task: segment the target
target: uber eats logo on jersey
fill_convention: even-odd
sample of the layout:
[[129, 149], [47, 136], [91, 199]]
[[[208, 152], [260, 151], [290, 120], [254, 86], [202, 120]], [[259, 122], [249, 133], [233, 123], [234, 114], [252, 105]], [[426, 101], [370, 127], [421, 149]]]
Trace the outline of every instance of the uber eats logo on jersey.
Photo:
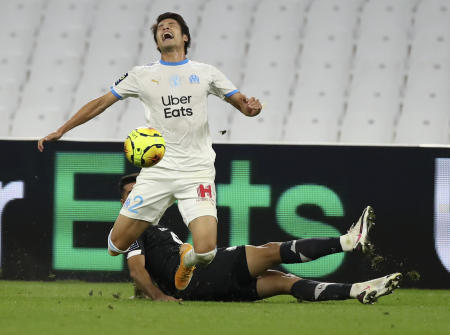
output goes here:
[[192, 116], [194, 111], [189, 107], [186, 108], [184, 105], [191, 103], [191, 96], [185, 96], [177, 97], [170, 95], [166, 97], [161, 97], [163, 106], [168, 106], [164, 110], [165, 119], [166, 118], [178, 117], [185, 116]]

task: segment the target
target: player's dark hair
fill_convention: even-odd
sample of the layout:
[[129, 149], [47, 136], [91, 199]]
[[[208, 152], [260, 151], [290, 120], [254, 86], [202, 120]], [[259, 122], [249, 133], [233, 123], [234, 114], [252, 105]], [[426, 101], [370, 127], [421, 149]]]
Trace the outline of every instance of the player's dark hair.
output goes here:
[[[166, 19], [173, 19], [177, 21], [181, 28], [182, 34], [187, 35], [188, 39], [188, 40], [184, 45], [184, 49], [186, 56], [188, 52], [187, 50], [189, 47], [191, 42], [190, 31], [189, 33], [189, 28], [186, 23], [182, 16], [176, 13], [171, 12], [167, 12], [158, 16], [156, 23], [151, 27], [151, 31], [152, 30], [155, 43], [157, 43], [157, 30], [158, 24], [162, 21]], [[160, 51], [161, 53], [161, 51], [158, 46], [157, 48], [159, 52]]]
[[125, 175], [120, 178], [118, 186], [119, 186], [120, 197], [121, 196], [122, 198], [122, 194], [124, 190], [125, 185], [129, 184], [130, 183], [135, 183], [138, 175], [138, 173], [134, 173], [126, 175]]

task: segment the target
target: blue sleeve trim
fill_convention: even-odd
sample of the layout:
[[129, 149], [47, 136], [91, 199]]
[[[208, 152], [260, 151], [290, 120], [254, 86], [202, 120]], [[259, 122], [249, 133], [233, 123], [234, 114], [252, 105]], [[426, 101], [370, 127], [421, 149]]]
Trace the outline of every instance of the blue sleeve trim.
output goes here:
[[234, 90], [226, 94], [225, 93], [225, 97], [229, 97], [239, 92], [239, 90], [235, 89], [237, 90]]
[[116, 92], [112, 86], [110, 88], [111, 93], [116, 97], [121, 100], [124, 98]]

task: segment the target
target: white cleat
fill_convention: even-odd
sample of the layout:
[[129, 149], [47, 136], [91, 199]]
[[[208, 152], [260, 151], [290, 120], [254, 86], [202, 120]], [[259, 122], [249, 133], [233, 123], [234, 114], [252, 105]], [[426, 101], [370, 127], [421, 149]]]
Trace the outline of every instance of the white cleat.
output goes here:
[[371, 245], [370, 244], [368, 236], [370, 230], [375, 224], [375, 214], [373, 209], [371, 206], [367, 206], [364, 210], [361, 216], [357, 222], [352, 225], [348, 231], [348, 235], [352, 237], [353, 243], [353, 247], [352, 245], [353, 250], [361, 251], [365, 253], [370, 250]]
[[399, 287], [399, 284], [402, 278], [402, 273], [395, 273], [390, 275], [362, 283], [358, 284], [363, 287], [362, 291], [357, 295], [357, 299], [364, 304], [372, 304], [376, 302], [379, 297], [393, 293], [394, 290]]

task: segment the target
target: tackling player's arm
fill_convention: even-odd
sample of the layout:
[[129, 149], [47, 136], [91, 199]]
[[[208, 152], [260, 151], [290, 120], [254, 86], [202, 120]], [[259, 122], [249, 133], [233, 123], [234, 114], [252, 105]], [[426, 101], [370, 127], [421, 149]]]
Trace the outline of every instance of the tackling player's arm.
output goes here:
[[61, 138], [65, 133], [74, 128], [90, 120], [105, 111], [106, 109], [119, 100], [113, 93], [109, 92], [108, 93], [98, 98], [91, 101], [86, 104], [74, 115], [56, 131], [51, 133], [38, 141], [38, 148], [41, 153], [44, 149], [44, 142], [48, 142], [55, 141]]
[[253, 97], [248, 99], [244, 94], [238, 92], [224, 99], [232, 105], [242, 113], [247, 116], [252, 117], [257, 115], [261, 112], [262, 106], [259, 100]]
[[147, 296], [153, 300], [160, 301], [179, 301], [181, 300], [167, 295], [158, 288], [153, 282], [148, 272], [145, 268], [145, 255], [136, 255], [131, 257], [127, 260], [130, 276], [135, 283], [136, 287], [140, 290]]

